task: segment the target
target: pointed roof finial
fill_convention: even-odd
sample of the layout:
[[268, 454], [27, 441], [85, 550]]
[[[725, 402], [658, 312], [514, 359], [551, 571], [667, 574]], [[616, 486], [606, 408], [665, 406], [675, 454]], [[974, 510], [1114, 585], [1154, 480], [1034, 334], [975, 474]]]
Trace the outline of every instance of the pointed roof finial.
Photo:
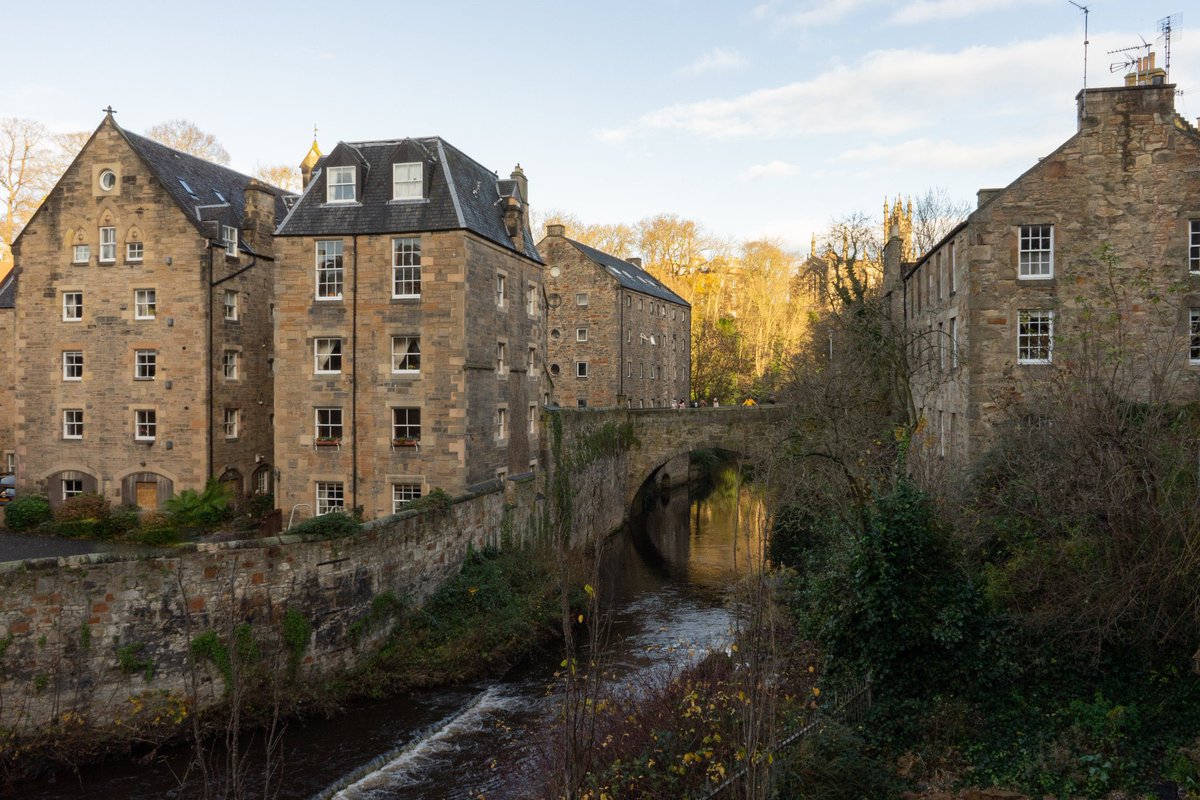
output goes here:
[[102, 109], [110, 119], [117, 112], [112, 107], [110, 103], [106, 108]]

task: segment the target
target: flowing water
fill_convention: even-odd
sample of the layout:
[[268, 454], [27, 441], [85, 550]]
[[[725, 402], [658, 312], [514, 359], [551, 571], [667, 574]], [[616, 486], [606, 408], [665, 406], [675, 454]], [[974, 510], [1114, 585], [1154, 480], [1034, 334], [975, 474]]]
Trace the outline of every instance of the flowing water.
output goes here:
[[[434, 800], [483, 797], [492, 799], [537, 797], [547, 768], [544, 740], [555, 707], [554, 676], [560, 657], [549, 654], [496, 681], [378, 701], [355, 703], [335, 718], [293, 721], [286, 730], [283, 798], [323, 800]], [[609, 539], [602, 556], [603, 603], [610, 615], [609, 662], [619, 681], [633, 682], [698, 658], [709, 649], [724, 649], [729, 641], [731, 619], [724, 602], [725, 590], [746, 565], [759, 542], [747, 540], [745, 530], [758, 530], [762, 508], [755, 492], [740, 483], [731, 469], [717, 478], [715, 488], [689, 491], [681, 489], [648, 502], [646, 512], [627, 529]], [[147, 800], [166, 797], [190, 798], [195, 792], [177, 788], [190, 754], [182, 751], [149, 765], [110, 764], [24, 788], [21, 797], [61, 800]]]

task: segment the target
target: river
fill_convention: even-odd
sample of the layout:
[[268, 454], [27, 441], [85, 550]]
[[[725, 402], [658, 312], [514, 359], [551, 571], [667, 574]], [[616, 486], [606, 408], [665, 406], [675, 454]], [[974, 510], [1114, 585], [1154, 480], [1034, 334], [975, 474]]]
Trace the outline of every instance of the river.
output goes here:
[[[547, 767], [543, 742], [557, 701], [552, 688], [560, 657], [550, 654], [493, 681], [384, 700], [355, 703], [334, 718], [293, 721], [285, 738], [284, 782], [278, 797], [299, 800], [435, 800], [484, 797], [491, 800], [537, 796]], [[724, 648], [730, 639], [731, 618], [725, 604], [725, 591], [758, 547], [743, 531], [757, 528], [763, 510], [755, 492], [738, 481], [734, 470], [727, 469], [706, 489], [679, 489], [648, 502], [641, 517], [609, 539], [602, 553], [603, 604], [611, 618], [607, 661], [620, 680], [632, 682], [697, 658], [711, 648]], [[22, 787], [21, 797], [49, 800], [147, 800], [168, 797], [191, 798], [194, 791], [180, 789], [178, 776], [186, 767], [189, 753], [181, 750], [149, 765], [117, 763], [84, 769], [78, 776], [62, 775], [41, 785]]]

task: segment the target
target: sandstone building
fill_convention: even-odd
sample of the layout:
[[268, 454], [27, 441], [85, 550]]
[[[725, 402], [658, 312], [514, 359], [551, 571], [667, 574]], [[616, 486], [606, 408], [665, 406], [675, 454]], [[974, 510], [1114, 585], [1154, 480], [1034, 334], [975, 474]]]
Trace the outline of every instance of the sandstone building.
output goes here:
[[550, 270], [546, 279], [548, 343], [547, 361], [557, 403], [569, 407], [668, 407], [677, 400], [690, 398], [691, 308], [687, 302], [641, 268], [639, 259], [623, 260], [566, 237], [564, 225], [548, 225], [546, 237], [537, 246]]
[[14, 243], [14, 274], [19, 282], [15, 320], [15, 447], [19, 491], [45, 491], [54, 506], [74, 495], [95, 491], [113, 500], [152, 510], [177, 491], [202, 488], [210, 475], [220, 478], [238, 493], [271, 490], [271, 356], [272, 230], [285, 209], [286, 192], [121, 129], [109, 112]]
[[[16, 463], [14, 418], [15, 388], [15, 352], [9, 352], [6, 358], [0, 360], [0, 456], [3, 460], [0, 464], [0, 473], [14, 473]], [[0, 341], [14, 342], [16, 278], [15, 271], [11, 271], [0, 282]]]
[[980, 191], [978, 208], [931, 250], [910, 264], [902, 256], [904, 238], [896, 225], [885, 255], [885, 291], [889, 292], [892, 317], [907, 330], [910, 361], [916, 365], [912, 402], [924, 422], [919, 439], [925, 453], [961, 463], [980, 454], [993, 440], [1007, 403], [1048, 374], [1079, 341], [1083, 325], [1095, 322], [1084, 309], [1105, 307], [1114, 285], [1133, 300], [1121, 309], [1129, 332], [1129, 350], [1145, 360], [1140, 378], [1124, 388], [1137, 399], [1164, 398], [1186, 402], [1200, 397], [1200, 134], [1174, 110], [1175, 86], [1161, 84], [1161, 71], [1150, 70], [1122, 87], [1083, 90], [1077, 97], [1078, 132], [1006, 187]]
[[539, 406], [550, 399], [542, 371], [545, 356], [542, 262], [529, 234], [526, 179], [519, 167], [505, 181], [440, 138], [341, 143], [322, 158], [315, 149], [302, 165], [306, 183], [302, 196], [277, 229], [275, 451], [280, 468], [276, 502], [289, 517], [293, 508], [315, 514], [359, 507], [368, 518], [385, 515], [436, 487], [453, 494], [495, 477], [527, 471], [537, 463]]

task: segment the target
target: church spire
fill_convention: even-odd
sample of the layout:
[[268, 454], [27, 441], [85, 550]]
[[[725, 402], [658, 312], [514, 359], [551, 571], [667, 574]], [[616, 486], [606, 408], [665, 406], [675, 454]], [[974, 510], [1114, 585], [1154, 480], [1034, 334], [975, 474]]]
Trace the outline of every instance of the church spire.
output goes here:
[[322, 156], [317, 139], [318, 128], [314, 123], [313, 137], [313, 141], [309, 151], [300, 164], [300, 168], [302, 175], [302, 186], [306, 189], [311, 179], [313, 170]]

